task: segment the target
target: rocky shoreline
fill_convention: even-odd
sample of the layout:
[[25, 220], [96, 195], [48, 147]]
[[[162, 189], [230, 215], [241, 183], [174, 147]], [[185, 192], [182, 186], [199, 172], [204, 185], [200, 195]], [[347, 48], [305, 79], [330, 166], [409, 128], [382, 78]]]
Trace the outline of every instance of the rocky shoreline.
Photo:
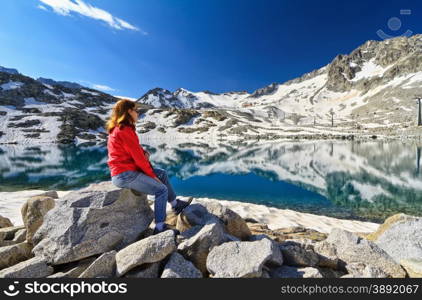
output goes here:
[[331, 218], [320, 216], [319, 223], [298, 223], [305, 214], [285, 210], [282, 218], [286, 223], [276, 223], [274, 217], [277, 213], [268, 208], [265, 214], [261, 205], [243, 206], [238, 203], [197, 199], [179, 216], [169, 214], [166, 223], [182, 232], [178, 236], [171, 230], [152, 236], [153, 214], [150, 201], [146, 195], [115, 187], [109, 181], [91, 185], [84, 189], [63, 193], [52, 191], [28, 196], [21, 208], [23, 225], [14, 225], [6, 216], [0, 217], [0, 278], [105, 278], [116, 277], [139, 278], [251, 278], [395, 277], [422, 277], [422, 218], [400, 214], [389, 217], [383, 225], [360, 224], [361, 227], [344, 227], [358, 225], [358, 221], [329, 222]]

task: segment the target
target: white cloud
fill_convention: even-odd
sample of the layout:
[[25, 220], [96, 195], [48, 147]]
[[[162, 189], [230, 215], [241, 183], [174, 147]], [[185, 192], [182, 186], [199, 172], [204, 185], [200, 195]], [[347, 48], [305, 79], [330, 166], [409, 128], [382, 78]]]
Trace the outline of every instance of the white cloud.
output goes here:
[[95, 89], [107, 92], [116, 91], [116, 90], [106, 85], [96, 84], [91, 84], [92, 88]]
[[121, 30], [126, 29], [131, 30], [138, 31], [145, 35], [148, 34], [147, 33], [123, 20], [118, 18], [114, 16], [110, 13], [102, 9], [98, 8], [86, 3], [82, 0], [38, 0], [52, 8], [55, 13], [65, 16], [69, 16], [73, 12], [87, 17], [106, 22], [110, 26], [116, 29]]
[[36, 7], [38, 8], [42, 10], [48, 11], [46, 10], [48, 9], [44, 6], [40, 4]]

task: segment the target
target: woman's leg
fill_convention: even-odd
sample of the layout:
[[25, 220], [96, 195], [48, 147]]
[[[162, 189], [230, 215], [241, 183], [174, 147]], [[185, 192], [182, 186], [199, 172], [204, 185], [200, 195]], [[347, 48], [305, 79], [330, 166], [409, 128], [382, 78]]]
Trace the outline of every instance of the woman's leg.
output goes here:
[[168, 196], [168, 190], [165, 184], [161, 183], [154, 179], [144, 174], [145, 173], [138, 172], [138, 175], [131, 181], [127, 183], [125, 187], [150, 195], [154, 195], [155, 197], [154, 205], [155, 223], [161, 223], [165, 221], [166, 217], [166, 207]]
[[158, 168], [153, 168], [154, 172], [163, 184], [166, 185], [168, 192], [168, 197], [167, 201], [170, 202], [174, 201], [176, 199], [176, 195], [172, 186], [169, 180], [167, 173], [164, 169]]
[[168, 201], [171, 205], [173, 210], [176, 214], [178, 214], [191, 203], [193, 197], [189, 197], [188, 201], [184, 201], [177, 199], [176, 200], [176, 195], [170, 182], [166, 171], [162, 169], [158, 168], [153, 169], [158, 178], [166, 185], [168, 192]]

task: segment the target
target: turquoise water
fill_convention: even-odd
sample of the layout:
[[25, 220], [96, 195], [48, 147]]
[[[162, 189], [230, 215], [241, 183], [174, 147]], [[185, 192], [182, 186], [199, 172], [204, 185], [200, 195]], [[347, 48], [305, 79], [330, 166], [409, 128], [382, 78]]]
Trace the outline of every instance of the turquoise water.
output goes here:
[[[420, 167], [421, 146], [416, 143], [390, 142], [311, 141], [309, 142], [289, 142], [242, 146], [223, 144], [212, 146], [204, 144], [158, 145], [143, 145], [150, 151], [153, 165], [167, 170], [177, 194], [248, 202], [344, 218], [376, 221], [380, 221], [395, 213], [402, 212], [422, 216], [422, 177]], [[13, 145], [1, 146], [0, 147], [0, 191], [5, 192], [26, 189], [48, 189], [65, 190], [81, 188], [95, 182], [110, 180], [107, 164], [107, 150], [103, 147], [85, 147], [54, 145], [23, 146]]]

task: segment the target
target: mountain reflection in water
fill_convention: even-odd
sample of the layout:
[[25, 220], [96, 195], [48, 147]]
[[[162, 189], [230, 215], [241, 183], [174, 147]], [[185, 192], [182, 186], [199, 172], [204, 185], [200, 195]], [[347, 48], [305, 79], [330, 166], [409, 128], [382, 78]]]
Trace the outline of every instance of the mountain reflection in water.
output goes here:
[[[413, 142], [391, 141], [352, 142], [348, 141], [307, 141], [305, 142], [277, 142], [243, 145], [218, 144], [214, 145], [189, 143], [174, 145], [167, 144], [143, 145], [151, 154], [151, 161], [155, 167], [166, 169], [178, 194], [241, 201], [344, 218], [380, 221], [393, 214], [401, 212], [422, 216], [422, 178], [420, 165], [422, 145]], [[71, 145], [1, 145], [0, 150], [0, 191], [5, 192], [26, 189], [45, 189], [65, 190], [81, 188], [95, 182], [110, 180], [107, 164], [107, 150], [103, 146], [81, 147]]]

